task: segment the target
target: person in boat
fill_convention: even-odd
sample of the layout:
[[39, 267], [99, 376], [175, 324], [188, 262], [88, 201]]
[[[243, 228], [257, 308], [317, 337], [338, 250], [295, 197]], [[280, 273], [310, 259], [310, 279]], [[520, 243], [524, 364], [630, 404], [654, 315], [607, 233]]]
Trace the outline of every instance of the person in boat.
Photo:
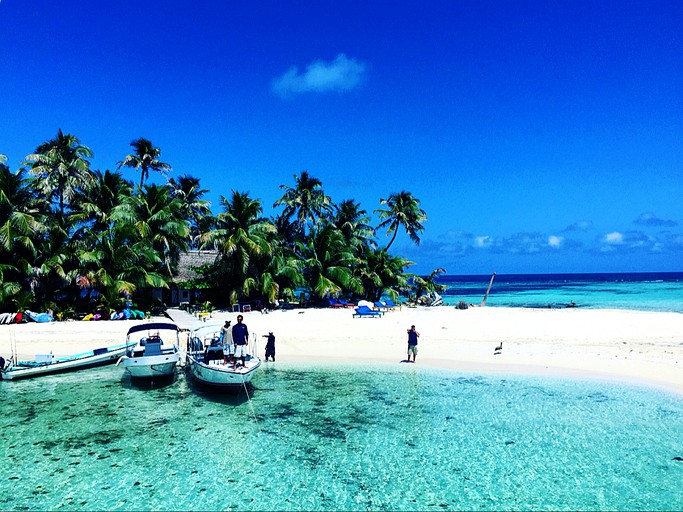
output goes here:
[[418, 338], [420, 337], [420, 333], [416, 331], [415, 325], [412, 325], [410, 329], [407, 330], [408, 336], [408, 346], [407, 361], [410, 362], [410, 357], [412, 353], [413, 356], [413, 363], [417, 362], [416, 361]]
[[231, 320], [226, 320], [225, 324], [221, 329], [221, 342], [223, 346], [224, 364], [226, 365], [230, 362], [234, 362], [235, 347], [232, 338]]
[[245, 364], [247, 352], [248, 338], [249, 334], [247, 326], [243, 322], [243, 315], [237, 315], [237, 324], [232, 329], [232, 337], [235, 347], [234, 361], [233, 370], [236, 370], [237, 366], [237, 359], [240, 358], [242, 362], [242, 366], [245, 367]]
[[271, 331], [268, 335], [263, 335], [267, 340], [265, 350], [265, 361], [267, 362], [271, 356], [273, 362], [275, 362], [275, 337]]

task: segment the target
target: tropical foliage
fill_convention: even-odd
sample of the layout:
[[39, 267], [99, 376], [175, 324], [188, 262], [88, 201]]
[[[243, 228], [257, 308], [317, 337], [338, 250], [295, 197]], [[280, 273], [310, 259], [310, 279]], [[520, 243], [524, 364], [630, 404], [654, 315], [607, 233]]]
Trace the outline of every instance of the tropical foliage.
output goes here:
[[[199, 290], [199, 299], [221, 306], [241, 301], [275, 302], [305, 295], [315, 304], [331, 296], [377, 300], [386, 295], [394, 299], [438, 288], [434, 280], [443, 269], [438, 269], [431, 276], [419, 277], [406, 272], [412, 262], [388, 252], [401, 227], [417, 245], [427, 217], [418, 200], [406, 191], [392, 194], [380, 202], [378, 229], [385, 229], [391, 239], [386, 247], [379, 250], [375, 232], [366, 209], [352, 199], [334, 203], [324, 190], [322, 182], [305, 171], [294, 177], [293, 185], [281, 184], [282, 196], [273, 206], [278, 212], [271, 218], [264, 217], [261, 201], [235, 189], [220, 199], [221, 211], [214, 217], [199, 179], [186, 174], [157, 185], [149, 182], [151, 170], [165, 175], [172, 167], [160, 160], [161, 151], [146, 138], [137, 138], [130, 144], [135, 151], [121, 159], [116, 171], [90, 169], [93, 152], [76, 137], [58, 130], [56, 137], [39, 145], [34, 152], [25, 157], [19, 169], [12, 173], [5, 156], [0, 154], [0, 310], [54, 307], [59, 319], [95, 307], [116, 310], [131, 293], [141, 307], [152, 304], [152, 291], [177, 286], [174, 280], [180, 256], [189, 249], [214, 250], [218, 255], [215, 264], [194, 268], [196, 277], [183, 285]], [[138, 186], [121, 173], [130, 168], [140, 173]]]

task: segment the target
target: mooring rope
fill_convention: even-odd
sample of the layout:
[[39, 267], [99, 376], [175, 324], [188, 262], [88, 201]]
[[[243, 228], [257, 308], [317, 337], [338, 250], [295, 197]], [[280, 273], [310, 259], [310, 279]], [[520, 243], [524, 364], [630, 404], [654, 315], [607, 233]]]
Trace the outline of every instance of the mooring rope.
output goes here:
[[244, 375], [242, 375], [242, 381], [243, 387], [247, 397], [253, 417], [259, 433], [260, 434], [262, 433], [257, 416], [255, 412], [255, 411], [252, 400], [249, 394], [245, 379], [244, 380]]

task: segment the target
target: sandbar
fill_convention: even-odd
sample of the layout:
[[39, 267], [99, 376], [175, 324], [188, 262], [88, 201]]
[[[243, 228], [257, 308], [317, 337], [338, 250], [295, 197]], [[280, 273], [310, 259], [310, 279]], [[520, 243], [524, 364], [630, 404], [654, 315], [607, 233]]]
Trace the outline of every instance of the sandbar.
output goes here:
[[[510, 375], [535, 374], [584, 379], [606, 379], [659, 387], [683, 395], [683, 313], [595, 309], [537, 309], [490, 307], [474, 307], [464, 310], [442, 305], [438, 307], [406, 307], [385, 313], [381, 318], [352, 318], [353, 309], [310, 308], [282, 311], [242, 313], [251, 333], [256, 334], [258, 354], [263, 357], [265, 339], [261, 337], [272, 331], [276, 337], [277, 362], [308, 361], [330, 364], [337, 362], [360, 364], [381, 363], [406, 365], [407, 329], [413, 324], [420, 333], [417, 365], [473, 372], [497, 373]], [[144, 321], [122, 320], [118, 321], [31, 323], [0, 326], [0, 355], [8, 359], [13, 342], [19, 359], [31, 359], [37, 354], [52, 352], [58, 356], [76, 353], [111, 344], [123, 343], [129, 327]], [[201, 321], [187, 313], [169, 312], [182, 328], [202, 325]], [[221, 323], [227, 319], [235, 321], [237, 312], [214, 311], [208, 323]], [[494, 348], [502, 342], [504, 347], [500, 354], [494, 356]]]

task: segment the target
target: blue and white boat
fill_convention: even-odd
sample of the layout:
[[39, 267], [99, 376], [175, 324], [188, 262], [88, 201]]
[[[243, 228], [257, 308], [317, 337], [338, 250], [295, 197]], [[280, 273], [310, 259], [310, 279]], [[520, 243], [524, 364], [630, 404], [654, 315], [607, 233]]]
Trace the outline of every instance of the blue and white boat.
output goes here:
[[34, 361], [19, 361], [13, 356], [7, 361], [0, 356], [0, 379], [9, 380], [14, 380], [30, 378], [58, 373], [74, 371], [114, 363], [124, 354], [130, 345], [123, 344], [114, 346], [98, 348], [93, 350], [69, 356], [57, 357], [53, 353], [36, 355]]
[[175, 374], [176, 367], [180, 360], [179, 341], [179, 329], [175, 323], [154, 322], [137, 325], [130, 328], [127, 334], [126, 344], [130, 347], [117, 363], [122, 365], [134, 379], [150, 379], [162, 377], [169, 377]]

